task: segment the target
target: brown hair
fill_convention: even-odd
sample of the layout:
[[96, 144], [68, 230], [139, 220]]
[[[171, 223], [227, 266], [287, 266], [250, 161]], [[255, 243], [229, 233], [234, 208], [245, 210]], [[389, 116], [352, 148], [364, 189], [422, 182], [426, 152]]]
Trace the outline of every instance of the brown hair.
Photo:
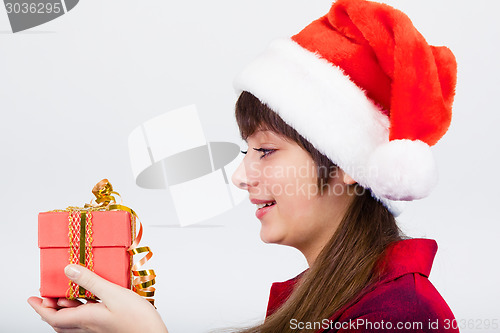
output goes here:
[[[247, 333], [282, 332], [291, 331], [290, 322], [293, 318], [299, 322], [319, 322], [330, 317], [345, 305], [356, 300], [374, 284], [381, 277], [374, 268], [389, 244], [406, 238], [398, 227], [394, 217], [379, 201], [373, 198], [370, 191], [362, 189], [358, 184], [354, 184], [356, 195], [337, 229], [310, 268], [301, 277], [289, 299], [274, 313], [267, 318], [263, 324], [239, 331]], [[287, 124], [265, 104], [248, 92], [242, 92], [236, 104], [235, 113], [241, 136], [245, 140], [257, 130], [271, 130], [286, 139], [295, 142], [309, 153], [314, 161], [318, 170], [330, 170], [338, 168], [331, 160], [322, 154], [293, 128]], [[326, 185], [332, 173], [324, 172], [318, 175], [318, 187]]]

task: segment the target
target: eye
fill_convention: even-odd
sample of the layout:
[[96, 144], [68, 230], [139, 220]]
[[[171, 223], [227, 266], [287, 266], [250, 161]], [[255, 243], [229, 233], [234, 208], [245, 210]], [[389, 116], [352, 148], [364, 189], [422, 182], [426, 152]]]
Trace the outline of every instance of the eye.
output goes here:
[[261, 159], [269, 155], [275, 151], [275, 149], [256, 148], [253, 148], [253, 149], [262, 153], [264, 154], [260, 157]]
[[241, 151], [243, 150], [239, 151], [244, 154], [247, 154], [248, 151]]

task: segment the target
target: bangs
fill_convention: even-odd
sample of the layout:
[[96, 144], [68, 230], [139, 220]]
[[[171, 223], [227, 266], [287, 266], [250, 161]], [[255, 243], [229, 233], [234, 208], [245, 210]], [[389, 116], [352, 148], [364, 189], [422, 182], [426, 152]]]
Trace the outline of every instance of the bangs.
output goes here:
[[242, 139], [246, 141], [249, 136], [260, 130], [269, 130], [283, 137], [284, 139], [298, 143], [304, 149], [302, 142], [306, 141], [296, 130], [284, 122], [282, 118], [277, 113], [272, 110], [251, 93], [243, 91], [240, 95], [236, 103], [235, 114], [240, 133]]

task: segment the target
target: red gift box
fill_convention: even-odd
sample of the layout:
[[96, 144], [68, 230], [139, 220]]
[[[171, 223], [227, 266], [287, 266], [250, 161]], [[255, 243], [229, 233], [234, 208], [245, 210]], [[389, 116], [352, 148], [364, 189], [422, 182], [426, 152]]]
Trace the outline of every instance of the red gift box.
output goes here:
[[[127, 251], [132, 242], [134, 229], [129, 212], [121, 210], [113, 211], [92, 211], [85, 214], [90, 214], [91, 243], [87, 243], [87, 248], [90, 246], [91, 260], [94, 271], [103, 278], [126, 288], [130, 288], [131, 280], [131, 257]], [[70, 227], [71, 222], [70, 211], [55, 211], [51, 212], [38, 213], [38, 231], [40, 254], [41, 280], [40, 293], [42, 297], [68, 297], [70, 281], [64, 274], [64, 267], [70, 263], [70, 240], [71, 236]], [[81, 213], [77, 211], [72, 216]], [[85, 266], [89, 264], [89, 257]], [[73, 243], [78, 242], [77, 238]]]

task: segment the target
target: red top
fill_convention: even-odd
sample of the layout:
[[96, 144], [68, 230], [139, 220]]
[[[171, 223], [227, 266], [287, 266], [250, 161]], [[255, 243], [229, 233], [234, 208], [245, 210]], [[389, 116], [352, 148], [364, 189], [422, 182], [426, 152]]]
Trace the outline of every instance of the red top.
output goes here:
[[[381, 281], [372, 286], [359, 300], [349, 303], [329, 318], [316, 323], [302, 323], [291, 321], [290, 325], [291, 330], [310, 327], [320, 332], [427, 332], [437, 333], [446, 332], [459, 332], [453, 313], [443, 298], [428, 279], [434, 258], [437, 251], [437, 244], [435, 240], [418, 238], [399, 241], [390, 245], [386, 251], [387, 255], [378, 268], [384, 271]], [[296, 277], [284, 282], [273, 283], [270, 294], [266, 317], [273, 313], [289, 296], [302, 273]]]

